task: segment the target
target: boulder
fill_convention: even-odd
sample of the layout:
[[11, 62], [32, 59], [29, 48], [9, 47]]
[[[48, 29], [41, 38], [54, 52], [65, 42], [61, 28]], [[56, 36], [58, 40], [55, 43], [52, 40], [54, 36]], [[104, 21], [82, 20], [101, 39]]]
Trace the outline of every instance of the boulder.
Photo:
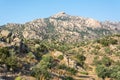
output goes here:
[[55, 51], [53, 54], [54, 57], [60, 57], [58, 56], [63, 55], [63, 53], [59, 51]]
[[1, 36], [4, 37], [8, 37], [12, 35], [12, 33], [10, 31], [6, 30], [2, 30], [1, 32]]

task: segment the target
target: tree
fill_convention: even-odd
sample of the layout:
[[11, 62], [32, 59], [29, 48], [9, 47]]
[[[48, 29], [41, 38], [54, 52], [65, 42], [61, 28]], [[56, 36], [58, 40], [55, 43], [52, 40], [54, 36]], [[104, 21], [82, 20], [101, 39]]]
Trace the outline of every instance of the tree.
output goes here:
[[115, 66], [111, 68], [112, 74], [111, 72], [111, 77], [115, 79], [116, 80], [120, 80], [120, 66], [119, 65], [115, 65]]
[[41, 75], [45, 76], [46, 79], [51, 77], [50, 76], [50, 75], [48, 71], [47, 70], [51, 68], [51, 66], [52, 68], [54, 64], [53, 63], [52, 64], [53, 60], [52, 56], [48, 55], [44, 55], [42, 58], [42, 60], [34, 67], [32, 71], [32, 75], [36, 77], [38, 80], [40, 78], [40, 74]]
[[110, 77], [111, 71], [109, 69], [102, 65], [98, 65], [96, 69], [96, 74], [97, 72], [98, 77], [105, 79], [106, 77]]
[[102, 58], [101, 63], [106, 66], [108, 67], [112, 64], [112, 60], [108, 57], [106, 56]]
[[72, 77], [68, 76], [63, 79], [64, 80], [74, 80]]
[[17, 64], [17, 58], [14, 56], [13, 56], [6, 58], [6, 61], [5, 62], [8, 68], [8, 70], [12, 69], [13, 70], [17, 69], [18, 65]]
[[8, 48], [0, 48], [0, 63], [4, 63], [5, 62], [7, 57], [10, 57], [10, 54]]
[[83, 66], [84, 64], [84, 62], [86, 58], [83, 54], [77, 54], [76, 57], [78, 61], [78, 65], [79, 65]]

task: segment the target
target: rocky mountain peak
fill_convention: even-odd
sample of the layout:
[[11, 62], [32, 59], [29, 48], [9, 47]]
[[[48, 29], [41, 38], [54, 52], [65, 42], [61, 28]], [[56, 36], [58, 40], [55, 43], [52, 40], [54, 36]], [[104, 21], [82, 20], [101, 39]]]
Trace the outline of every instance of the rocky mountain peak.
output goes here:
[[65, 17], [69, 17], [71, 15], [69, 15], [64, 12], [60, 12], [50, 17], [54, 18], [58, 18]]
[[78, 16], [74, 16], [67, 14], [64, 12], [60, 12], [56, 14], [47, 18], [39, 19], [34, 20], [26, 23], [24, 24], [8, 24], [1, 28], [1, 30], [8, 30], [12, 31], [12, 33], [16, 35], [21, 38], [21, 37], [27, 39], [34, 39], [45, 40], [43, 39], [50, 40], [55, 40], [61, 42], [63, 41], [68, 42], [77, 42], [79, 41], [91, 39], [100, 37], [102, 36], [120, 32], [120, 22], [116, 23], [108, 22], [101, 22], [91, 18], [80, 17]]
[[101, 26], [100, 22], [91, 18], [89, 18], [85, 20], [85, 24], [90, 27], [96, 28], [97, 27], [101, 27]]

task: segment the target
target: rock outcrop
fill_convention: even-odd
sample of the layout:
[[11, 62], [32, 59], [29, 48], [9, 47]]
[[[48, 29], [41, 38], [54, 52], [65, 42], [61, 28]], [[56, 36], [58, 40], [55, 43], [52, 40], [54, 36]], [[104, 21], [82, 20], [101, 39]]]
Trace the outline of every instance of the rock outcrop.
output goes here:
[[8, 37], [12, 35], [12, 33], [10, 31], [6, 30], [2, 30], [1, 32], [1, 36], [6, 37]]
[[33, 20], [35, 21], [28, 22], [24, 24], [12, 24], [12, 23], [5, 25], [2, 28], [1, 26], [1, 30], [4, 30], [0, 33], [4, 36], [8, 37], [10, 34], [11, 33], [5, 30], [9, 30], [12, 31], [13, 34], [19, 38], [31, 39], [48, 40], [55, 40], [61, 42], [69, 42], [67, 43], [78, 42], [84, 40], [94, 39], [103, 36], [118, 33], [120, 33], [120, 22], [111, 22], [107, 21], [103, 22], [98, 21], [91, 18], [88, 18], [76, 16], [72, 16], [63, 12], [61, 12], [47, 18], [39, 19]]

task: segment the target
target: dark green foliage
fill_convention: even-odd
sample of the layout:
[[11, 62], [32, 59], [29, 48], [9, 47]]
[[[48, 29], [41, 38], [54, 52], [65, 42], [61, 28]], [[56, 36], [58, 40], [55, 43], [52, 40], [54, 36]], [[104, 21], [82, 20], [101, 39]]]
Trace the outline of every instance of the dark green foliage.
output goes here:
[[109, 68], [107, 68], [102, 65], [98, 65], [96, 69], [96, 72], [98, 76], [99, 77], [103, 78], [103, 79], [107, 77], [110, 77], [111, 71], [110, 72]]
[[118, 65], [116, 65], [112, 67], [111, 70], [112, 74], [111, 72], [111, 77], [114, 78], [116, 79], [114, 80], [120, 80], [120, 66]]
[[80, 72], [81, 74], [88, 75], [88, 72]]
[[113, 52], [109, 49], [111, 48], [105, 47], [107, 48], [104, 48], [105, 53], [110, 54], [110, 56]]
[[114, 36], [120, 37], [120, 34], [115, 34]]
[[37, 80], [39, 80], [42, 74], [46, 79], [50, 78], [50, 75], [48, 71], [44, 69], [45, 70], [41, 70], [40, 68], [33, 68], [31, 72], [31, 75], [35, 77], [36, 77]]
[[86, 58], [83, 54], [77, 54], [76, 56], [77, 60], [77, 64], [81, 66], [85, 65], [84, 64], [84, 62]]
[[57, 68], [62, 69], [66, 69], [66, 65], [64, 64], [60, 65], [58, 65]]
[[4, 63], [6, 60], [6, 58], [10, 57], [10, 54], [8, 48], [0, 48], [0, 63]]
[[61, 56], [58, 56], [58, 59], [62, 60], [63, 59], [63, 55], [59, 55]]
[[46, 55], [42, 57], [42, 61], [41, 59], [39, 66], [40, 64], [41, 68], [43, 67], [46, 68], [44, 67], [49, 68], [50, 68], [54, 66], [52, 63], [53, 63], [53, 57], [49, 55]]
[[72, 77], [68, 76], [63, 79], [64, 80], [74, 80]]
[[12, 53], [11, 55], [9, 49], [7, 48], [0, 48], [0, 64], [6, 64], [9, 71], [10, 68], [14, 69], [12, 70], [16, 69], [18, 67], [17, 60], [16, 56], [14, 55], [13, 57]]
[[96, 69], [96, 72], [98, 76], [99, 77], [103, 78], [103, 79], [107, 77], [112, 78], [114, 78], [116, 80], [120, 80], [120, 69], [119, 65], [115, 65], [110, 67], [106, 67], [102, 65], [98, 65]]
[[102, 39], [100, 39], [96, 41], [104, 46], [109, 46], [110, 44], [115, 45], [113, 44], [117, 44], [118, 41], [117, 40], [112, 38], [107, 37]]
[[72, 44], [64, 43], [66, 42], [62, 43], [59, 43], [59, 46], [58, 44], [56, 49], [60, 51], [64, 52], [73, 48], [73, 45]]
[[10, 67], [11, 68], [14, 70], [16, 70], [18, 67], [17, 58], [15, 57], [8, 57], [5, 62], [9, 71]]
[[48, 69], [49, 69], [54, 66], [53, 62], [53, 58], [49, 55], [44, 55], [46, 56], [43, 56], [41, 61], [33, 68], [31, 75], [35, 76], [38, 80], [40, 77], [40, 75], [46, 76], [45, 77], [47, 80], [50, 76], [50, 75], [48, 71]]
[[58, 69], [62, 69], [67, 71], [74, 75], [76, 74], [77, 70], [76, 70], [73, 68], [67, 67], [67, 66], [63, 64], [56, 67], [60, 68]]
[[100, 60], [98, 60], [96, 56], [96, 58], [94, 58], [94, 63], [97, 67], [97, 65], [102, 65], [107, 67], [111, 66], [113, 62], [109, 57], [105, 56]]
[[98, 55], [99, 53], [98, 49], [95, 49], [91, 51], [91, 54]]
[[40, 48], [38, 48], [38, 51], [45, 53], [47, 53], [49, 49], [49, 47], [45, 44], [40, 44]]
[[[96, 59], [98, 58], [96, 57], [94, 62], [97, 62], [95, 63], [97, 67], [96, 68], [96, 72], [98, 76], [99, 77], [103, 78], [103, 79], [107, 77], [110, 78], [114, 78], [116, 80], [120, 80], [120, 71], [119, 73], [120, 69], [120, 63], [118, 62], [119, 63], [114, 62], [114, 63], [112, 66], [113, 61], [109, 58], [105, 56], [106, 57], [104, 57], [100, 60]], [[116, 64], [115, 65], [115, 63], [116, 63]]]
[[76, 73], [78, 71], [73, 68], [68, 67], [66, 70], [72, 74], [75, 75]]
[[108, 56], [107, 58], [106, 56], [102, 58], [101, 63], [106, 66], [108, 67], [111, 66], [112, 62], [112, 61]]

